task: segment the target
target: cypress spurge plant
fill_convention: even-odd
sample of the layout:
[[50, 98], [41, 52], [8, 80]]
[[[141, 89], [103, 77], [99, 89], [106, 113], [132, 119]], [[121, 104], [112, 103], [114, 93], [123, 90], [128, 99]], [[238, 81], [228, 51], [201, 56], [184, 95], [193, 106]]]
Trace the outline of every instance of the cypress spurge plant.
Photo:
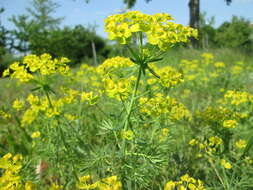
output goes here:
[[[142, 155], [136, 152], [130, 152], [135, 150], [136, 146], [133, 141], [134, 135], [136, 129], [131, 124], [132, 119], [131, 115], [136, 106], [138, 97], [142, 96], [141, 94], [137, 94], [140, 84], [141, 78], [146, 75], [147, 72], [150, 73], [159, 80], [161, 76], [152, 69], [149, 64], [155, 62], [162, 60], [162, 54], [178, 43], [187, 42], [190, 37], [197, 37], [197, 31], [189, 27], [185, 27], [179, 24], [172, 22], [173, 18], [169, 14], [161, 13], [150, 15], [144, 14], [138, 11], [132, 11], [121, 14], [116, 14], [108, 17], [105, 21], [105, 30], [109, 35], [109, 39], [118, 41], [121, 45], [126, 45], [131, 55], [130, 59], [137, 67], [137, 74], [131, 97], [125, 108], [125, 117], [122, 124], [122, 136], [123, 140], [119, 146], [122, 154], [123, 164], [127, 162], [125, 159], [127, 155], [143, 156], [145, 160], [148, 155]], [[154, 53], [150, 53], [148, 49], [144, 48], [144, 45], [148, 45], [149, 44], [158, 50]], [[126, 177], [129, 175], [126, 171], [122, 176], [122, 180], [127, 183]], [[127, 188], [136, 188], [136, 183], [134, 183]], [[127, 146], [127, 142], [129, 142], [129, 146]], [[146, 44], [143, 44], [145, 40]]]

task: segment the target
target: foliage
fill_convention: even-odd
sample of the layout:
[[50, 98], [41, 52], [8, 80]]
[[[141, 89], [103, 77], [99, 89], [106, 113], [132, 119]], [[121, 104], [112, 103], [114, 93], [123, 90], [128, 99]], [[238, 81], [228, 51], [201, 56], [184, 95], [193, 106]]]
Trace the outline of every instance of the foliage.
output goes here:
[[97, 54], [102, 57], [107, 57], [110, 50], [106, 45], [105, 40], [95, 34], [87, 29], [80, 25], [78, 25], [73, 28], [67, 27], [60, 29], [49, 31], [46, 39], [44, 39], [44, 46], [42, 50], [33, 51], [38, 54], [47, 52], [54, 56], [60, 57], [65, 56], [69, 58], [74, 63], [78, 63], [82, 62], [86, 58], [92, 58], [93, 54], [92, 53], [91, 42], [93, 41], [95, 45]]
[[[6, 30], [4, 26], [3, 27], [0, 19], [0, 62], [2, 61], [2, 57], [5, 53], [6, 51], [5, 47], [6, 49], [5, 44], [6, 46]], [[0, 16], [4, 11], [4, 9], [0, 9]]]
[[218, 46], [221, 47], [228, 47], [232, 48], [239, 47], [248, 47], [252, 46], [252, 39], [250, 39], [250, 35], [251, 35], [253, 30], [251, 26], [249, 21], [243, 18], [239, 18], [235, 16], [234, 15], [231, 21], [232, 22], [224, 22], [217, 30], [217, 32], [215, 38], [216, 41]]
[[55, 9], [59, 6], [50, 0], [33, 0], [30, 8], [27, 8], [28, 15], [11, 16], [13, 17], [9, 20], [14, 24], [16, 28], [12, 32], [13, 38], [15, 38], [15, 43], [13, 46], [13, 48], [26, 55], [30, 50], [30, 52], [43, 53], [45, 50], [47, 42], [45, 40], [48, 36], [50, 30], [58, 28], [62, 18], [54, 18], [50, 15], [55, 12]]

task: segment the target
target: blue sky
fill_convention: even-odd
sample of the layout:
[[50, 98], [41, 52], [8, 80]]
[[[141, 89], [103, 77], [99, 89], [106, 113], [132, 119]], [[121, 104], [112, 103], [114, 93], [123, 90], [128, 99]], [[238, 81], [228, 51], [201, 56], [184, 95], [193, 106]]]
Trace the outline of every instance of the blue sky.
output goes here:
[[[55, 14], [56, 17], [65, 17], [64, 21], [62, 22], [62, 26], [66, 25], [73, 26], [79, 24], [86, 26], [95, 24], [97, 25], [96, 29], [98, 34], [104, 37], [107, 37], [103, 30], [103, 21], [107, 16], [112, 14], [117, 13], [124, 7], [123, 0], [90, 0], [90, 4], [86, 4], [84, 0], [54, 0], [61, 5], [57, 10]], [[216, 26], [219, 26], [222, 22], [227, 21], [231, 19], [232, 15], [242, 16], [248, 19], [253, 23], [253, 0], [233, 0], [233, 3], [228, 7], [224, 1], [225, 0], [201, 0], [201, 12], [207, 12], [207, 18], [210, 18], [211, 16], [215, 16]], [[133, 10], [139, 10], [147, 14], [152, 14], [160, 12], [165, 12], [171, 14], [175, 18], [175, 22], [187, 25], [189, 19], [188, 0], [153, 0], [148, 4], [143, 0], [137, 0], [137, 3]], [[5, 7], [5, 12], [1, 16], [1, 22], [8, 28], [13, 28], [13, 25], [7, 20], [13, 15], [17, 15], [26, 13], [26, 7], [29, 7], [31, 0], [0, 0], [0, 7]]]

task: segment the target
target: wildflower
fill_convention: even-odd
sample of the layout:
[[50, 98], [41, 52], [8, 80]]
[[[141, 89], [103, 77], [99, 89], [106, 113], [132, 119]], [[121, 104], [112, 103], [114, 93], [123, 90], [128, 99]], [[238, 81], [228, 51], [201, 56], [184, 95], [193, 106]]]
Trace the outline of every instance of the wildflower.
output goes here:
[[6, 119], [10, 119], [11, 117], [12, 116], [8, 113], [2, 110], [0, 110], [0, 118]]
[[92, 183], [92, 180], [90, 175], [86, 175], [86, 176], [79, 177], [79, 181], [77, 185], [75, 186], [79, 189], [85, 189], [83, 190], [96, 189], [98, 185], [97, 181], [96, 183]]
[[225, 67], [225, 63], [223, 62], [215, 62], [214, 65], [216, 68], [224, 68]]
[[38, 131], [34, 132], [33, 132], [31, 136], [32, 138], [36, 138], [40, 137], [41, 133]]
[[247, 142], [245, 140], [239, 139], [241, 140], [238, 140], [235, 144], [237, 148], [242, 149], [246, 147], [247, 146]]
[[146, 35], [148, 43], [153, 45], [157, 45], [161, 50], [166, 50], [176, 43], [181, 42], [187, 42], [189, 37], [194, 36], [192, 37], [197, 37], [197, 31], [189, 27], [185, 27], [179, 24], [171, 22], [173, 19], [169, 14], [163, 13], [151, 15], [144, 14], [138, 11], [130, 11], [125, 13], [112, 15], [105, 19], [105, 31], [108, 32], [110, 40], [117, 40], [122, 44], [126, 44], [130, 42], [132, 35], [137, 32], [141, 32]]
[[16, 99], [13, 103], [12, 107], [18, 111], [22, 109], [25, 103], [24, 101], [19, 101], [21, 100]]
[[86, 94], [86, 92], [82, 92], [81, 95], [81, 101], [89, 101], [87, 102], [91, 105], [95, 105], [97, 102], [99, 97], [97, 96], [99, 95], [94, 95], [92, 91], [91, 92], [87, 92]]
[[97, 67], [97, 72], [105, 76], [109, 76], [113, 73], [118, 74], [116, 73], [119, 69], [123, 68], [127, 68], [130, 67], [134, 65], [134, 63], [128, 58], [117, 56], [116, 57], [110, 58], [105, 60], [102, 64]]
[[216, 136], [213, 136], [208, 139], [209, 141], [209, 146], [216, 146], [222, 144], [223, 140], [222, 142], [222, 139]]
[[121, 135], [123, 139], [132, 140], [134, 137], [134, 133], [130, 130], [125, 130], [127, 131], [122, 130], [121, 133]]
[[210, 61], [212, 61], [214, 57], [213, 54], [209, 53], [204, 53], [200, 56], [202, 56], [204, 60], [204, 63], [208, 64], [212, 62]]
[[158, 70], [157, 73], [160, 77], [159, 83], [160, 82], [162, 86], [169, 88], [174, 86], [184, 81], [183, 79], [183, 75], [182, 73], [177, 71], [173, 68], [169, 66], [165, 67], [164, 67]]
[[34, 188], [34, 184], [32, 182], [28, 181], [25, 183], [24, 190], [33, 190]]
[[194, 139], [190, 140], [188, 144], [192, 146], [194, 146], [198, 144], [198, 140], [197, 139]]
[[233, 105], [238, 105], [247, 103], [252, 102], [253, 98], [253, 96], [250, 94], [246, 92], [242, 92], [238, 91], [228, 90], [224, 95], [224, 97], [227, 103], [231, 103]]
[[20, 189], [22, 185], [21, 181], [21, 177], [19, 174], [21, 170], [22, 166], [22, 162], [21, 162], [23, 158], [22, 155], [18, 154], [14, 156], [11, 154], [9, 153], [0, 158], [0, 169], [4, 170], [3, 171], [1, 174], [0, 179], [0, 189], [7, 190], [13, 190]]
[[223, 123], [223, 127], [226, 128], [235, 128], [237, 124], [237, 121], [235, 120], [225, 120]]
[[122, 185], [121, 181], [118, 180], [117, 176], [110, 176], [112, 177], [108, 177], [103, 179], [99, 181], [98, 185], [98, 189], [101, 190], [122, 190]]
[[51, 188], [50, 186], [49, 190], [59, 190], [63, 189], [63, 186], [61, 185], [55, 184], [57, 183], [52, 183]]
[[223, 159], [222, 158], [220, 162], [222, 166], [226, 169], [231, 169], [232, 167], [232, 165], [230, 164], [231, 163]]
[[193, 179], [195, 178], [191, 177], [187, 174], [184, 175], [180, 177], [180, 181], [171, 181], [167, 182], [164, 188], [164, 190], [174, 190], [178, 189], [179, 190], [188, 190], [186, 189], [193, 190], [205, 190], [205, 188], [202, 181], [198, 179]]
[[170, 182], [167, 182], [164, 188], [164, 190], [174, 190], [175, 186], [176, 188], [176, 183], [172, 181], [168, 181]]
[[[42, 75], [51, 75], [57, 73], [59, 73], [63, 75], [67, 75], [70, 69], [69, 68], [69, 67], [65, 64], [71, 61], [66, 58], [54, 59], [52, 59], [52, 56], [48, 54], [42, 54], [41, 56], [31, 55], [26, 56], [23, 58], [23, 62], [15, 62], [9, 66], [11, 67], [4, 71], [4, 76], [6, 76], [10, 75], [11, 78], [15, 78], [19, 80], [21, 82], [28, 82], [34, 79], [35, 77], [29, 72], [38, 72]], [[9, 71], [11, 70], [12, 72]]]

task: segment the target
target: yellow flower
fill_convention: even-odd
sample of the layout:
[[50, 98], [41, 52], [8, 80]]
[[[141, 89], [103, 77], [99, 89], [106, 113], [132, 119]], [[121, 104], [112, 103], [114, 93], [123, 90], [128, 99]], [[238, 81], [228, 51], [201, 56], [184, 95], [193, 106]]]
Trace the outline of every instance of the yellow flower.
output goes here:
[[36, 138], [40, 137], [41, 133], [38, 131], [34, 132], [33, 132], [31, 136], [32, 138]]
[[237, 121], [235, 120], [225, 120], [223, 123], [223, 127], [226, 128], [235, 128], [237, 124]]
[[0, 169], [2, 169], [1, 175], [0, 178], [0, 189], [7, 190], [12, 190], [21, 189], [22, 185], [21, 181], [21, 177], [19, 174], [22, 167], [22, 156], [18, 154], [13, 157], [11, 153], [9, 153], [0, 158]]
[[226, 169], [231, 169], [232, 167], [232, 166], [229, 161], [228, 163], [227, 161], [223, 159], [222, 158], [220, 162], [222, 166]]
[[98, 189], [101, 190], [122, 190], [122, 185], [121, 181], [118, 180], [117, 176], [113, 176], [105, 178], [100, 181], [99, 181], [98, 185]]
[[242, 149], [246, 147], [247, 146], [247, 142], [245, 140], [239, 139], [241, 140], [238, 140], [235, 144], [237, 148]]
[[24, 101], [19, 101], [21, 100], [16, 99], [13, 103], [12, 107], [18, 111], [22, 109], [25, 103]]
[[193, 139], [189, 141], [189, 145], [194, 146], [198, 144], [198, 140], [197, 139]]
[[215, 62], [214, 65], [216, 68], [224, 68], [225, 67], [225, 63], [223, 62]]
[[164, 188], [164, 190], [174, 190], [175, 186], [176, 188], [176, 183], [172, 181], [168, 181], [170, 182], [167, 182]]
[[90, 175], [86, 175], [86, 176], [79, 177], [79, 181], [77, 185], [75, 186], [79, 189], [83, 189], [86, 190], [92, 189], [96, 189], [98, 184], [96, 181], [96, 183], [92, 183], [92, 179]]
[[34, 184], [32, 182], [28, 181], [25, 183], [25, 185], [24, 190], [34, 190]]
[[11, 117], [11, 115], [10, 114], [5, 112], [5, 111], [0, 110], [0, 118], [6, 119], [10, 119]]
[[122, 130], [121, 133], [121, 135], [123, 139], [132, 140], [134, 137], [134, 133], [130, 130], [125, 130], [127, 131]]
[[52, 183], [51, 188], [50, 186], [49, 190], [59, 190], [63, 189], [63, 186], [61, 185], [57, 185], [59, 184]]
[[[30, 72], [38, 72], [42, 75], [49, 75], [53, 74], [58, 73], [65, 75], [67, 75], [69, 71], [69, 67], [65, 64], [71, 61], [66, 58], [54, 59], [53, 60], [51, 55], [47, 54], [43, 54], [40, 56], [32, 55], [28, 55], [23, 58], [23, 62], [22, 63], [18, 62], [13, 62], [8, 69], [4, 71], [4, 76], [6, 76], [10, 75], [11, 78], [15, 78], [19, 80], [21, 82], [28, 82], [32, 80], [33, 78], [37, 76], [33, 76]], [[11, 70], [12, 72], [9, 71]]]
[[209, 146], [216, 146], [222, 144], [223, 140], [222, 142], [222, 139], [216, 136], [213, 136], [208, 139], [209, 141]]
[[81, 101], [89, 101], [87, 102], [91, 105], [95, 105], [97, 102], [99, 97], [97, 96], [99, 95], [94, 95], [92, 91], [91, 92], [87, 92], [86, 94], [86, 92], [82, 92], [81, 95]]
[[173, 18], [168, 14], [164, 13], [160, 13], [151, 15], [144, 14], [138, 11], [130, 11], [125, 13], [112, 15], [105, 19], [105, 30], [109, 35], [109, 39], [118, 41], [122, 44], [126, 44], [130, 41], [133, 34], [137, 32], [142, 32], [147, 38], [148, 43], [153, 45], [157, 45], [161, 50], [166, 50], [176, 43], [181, 42], [187, 42], [189, 37], [197, 37], [197, 31], [189, 27], [185, 27], [181, 25], [172, 22]]
[[179, 178], [182, 180], [178, 181], [171, 181], [167, 182], [164, 188], [164, 190], [189, 190], [205, 190], [205, 188], [202, 181], [198, 179], [197, 180], [192, 177], [191, 177], [187, 174], [184, 175]]

